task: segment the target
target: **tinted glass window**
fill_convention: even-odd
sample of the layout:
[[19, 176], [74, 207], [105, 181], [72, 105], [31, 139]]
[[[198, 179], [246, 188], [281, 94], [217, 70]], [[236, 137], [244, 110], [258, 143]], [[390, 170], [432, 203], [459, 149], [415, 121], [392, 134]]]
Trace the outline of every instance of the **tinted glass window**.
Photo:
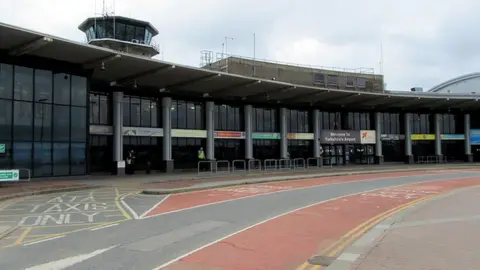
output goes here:
[[86, 108], [82, 107], [72, 107], [71, 110], [71, 141], [80, 142], [86, 142], [87, 130]]
[[254, 108], [253, 111], [252, 115], [253, 119], [253, 131], [256, 132], [278, 132], [279, 129], [277, 116], [278, 118], [277, 110], [275, 109], [263, 108]]
[[15, 66], [14, 87], [14, 99], [19, 100], [32, 101], [33, 97], [33, 69], [17, 66]]
[[143, 43], [145, 34], [145, 28], [141, 27], [136, 27], [135, 30], [135, 39], [138, 40], [138, 41]]
[[5, 98], [10, 99], [12, 98], [13, 86], [13, 69], [12, 65], [0, 64], [0, 98]]
[[52, 155], [51, 153], [52, 149], [52, 145], [49, 141], [48, 143], [43, 142], [35, 142], [33, 151], [34, 151], [33, 174], [35, 176], [48, 176], [52, 175]]
[[54, 103], [59, 104], [63, 104], [67, 105], [70, 104], [70, 75], [63, 73], [58, 73], [54, 75]]
[[70, 161], [71, 169], [71, 174], [74, 175], [81, 175], [86, 173], [86, 144], [84, 143], [72, 143], [71, 146], [71, 163]]
[[115, 36], [116, 34], [115, 38], [117, 39], [124, 40], [125, 38], [126, 25], [122, 23], [118, 23], [118, 22], [116, 23]]
[[10, 141], [11, 136], [12, 116], [12, 101], [10, 100], [4, 100], [0, 99], [0, 140], [4, 142], [6, 141]]
[[126, 28], [126, 35], [125, 40], [129, 42], [130, 42], [134, 39], [135, 35], [135, 27], [131, 25], [127, 25]]
[[15, 142], [13, 145], [13, 165], [12, 163], [13, 168], [22, 168], [31, 169], [32, 165], [32, 143], [30, 142]]
[[288, 132], [297, 133], [306, 133], [310, 132], [309, 117], [309, 113], [308, 111], [292, 110], [287, 110], [287, 130]]
[[123, 103], [123, 126], [129, 126], [131, 125], [130, 118], [130, 97], [128, 96], [124, 96]]
[[35, 111], [34, 118], [34, 141], [51, 141], [52, 137], [51, 135], [52, 115], [52, 105], [44, 103], [34, 103], [34, 110]]
[[71, 81], [71, 96], [72, 98], [71, 103], [72, 105], [81, 106], [86, 106], [87, 88], [87, 79], [83, 77], [76, 76], [72, 76]]
[[215, 130], [236, 131], [243, 131], [243, 114], [240, 112], [242, 111], [240, 107], [235, 107], [228, 105], [219, 105], [215, 104], [214, 117]]
[[90, 114], [89, 120], [91, 124], [99, 124], [99, 116], [100, 108], [99, 99], [99, 95], [94, 94], [92, 93], [89, 98], [90, 106], [89, 108]]
[[114, 28], [113, 21], [109, 20], [107, 21], [105, 21], [105, 37], [108, 38], [113, 38], [114, 36]]
[[141, 118], [140, 120], [141, 114], [141, 107], [140, 100], [139, 98], [131, 97], [130, 102], [130, 125], [133, 126], [141, 126]]
[[14, 104], [14, 121], [13, 126], [14, 130], [13, 135], [13, 139], [17, 141], [32, 141], [32, 135], [33, 113], [33, 107], [31, 102], [27, 102], [15, 101]]
[[53, 146], [53, 175], [58, 176], [67, 175], [70, 173], [69, 154], [69, 143], [54, 143]]
[[52, 73], [51, 71], [41, 70], [35, 70], [35, 101], [38, 102], [48, 103], [52, 103], [52, 93], [53, 85], [52, 78]]
[[150, 127], [151, 125], [151, 101], [149, 100], [142, 100], [141, 103], [141, 126], [144, 127]]
[[151, 126], [153, 127], [157, 127], [161, 126], [159, 124], [158, 118], [159, 119], [158, 115], [159, 113], [156, 101], [152, 101], [151, 104]]
[[70, 107], [67, 106], [55, 105], [53, 109], [53, 140], [61, 142], [62, 141], [69, 141], [70, 137]]
[[0, 168], [10, 169], [11, 168], [12, 156], [12, 147], [11, 143], [7, 142], [5, 142], [5, 154], [1, 155], [0, 156]]

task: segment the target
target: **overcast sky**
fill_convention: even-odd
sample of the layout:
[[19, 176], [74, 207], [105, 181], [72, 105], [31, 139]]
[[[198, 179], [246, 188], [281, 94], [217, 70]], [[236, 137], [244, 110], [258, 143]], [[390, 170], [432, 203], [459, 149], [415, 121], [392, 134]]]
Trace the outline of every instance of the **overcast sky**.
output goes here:
[[[225, 36], [234, 37], [228, 43], [228, 51], [232, 54], [253, 57], [253, 33], [256, 33], [256, 58], [311, 65], [351, 68], [366, 67], [374, 68], [376, 73], [380, 73], [381, 46], [383, 42], [384, 75], [388, 90], [407, 90], [414, 86], [429, 88], [448, 79], [468, 73], [480, 71], [480, 1], [476, 0], [404, 0], [400, 1], [370, 0], [339, 0], [335, 1], [313, 0], [292, 1], [276, 0], [115, 0], [115, 14], [149, 21], [161, 32], [155, 39], [163, 48], [165, 60], [196, 66], [200, 65], [200, 50], [221, 51]], [[78, 41], [84, 41], [86, 37], [76, 28], [84, 19], [97, 13], [101, 13], [101, 0], [0, 0], [0, 21]], [[113, 11], [113, 0], [107, 0], [108, 11]]]

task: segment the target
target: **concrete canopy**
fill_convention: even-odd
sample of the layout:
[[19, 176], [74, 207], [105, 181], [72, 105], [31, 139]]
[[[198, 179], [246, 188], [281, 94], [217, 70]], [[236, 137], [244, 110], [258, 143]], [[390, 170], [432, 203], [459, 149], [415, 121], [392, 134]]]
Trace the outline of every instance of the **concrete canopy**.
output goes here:
[[155, 91], [187, 94], [192, 96], [205, 97], [223, 100], [233, 100], [240, 99], [254, 103], [266, 103], [271, 102], [303, 106], [310, 105], [325, 108], [336, 108], [340, 107], [356, 109], [372, 109], [381, 110], [390, 109], [409, 110], [426, 109], [441, 110], [452, 109], [475, 110], [480, 108], [479, 96], [468, 94], [450, 94], [429, 92], [425, 93], [403, 92], [386, 92], [376, 93], [322, 88], [310, 86], [305, 86], [231, 74], [181, 65], [144, 57], [127, 54], [87, 44], [72, 41], [0, 23], [0, 50], [12, 55], [26, 54], [81, 65], [85, 68], [93, 71], [93, 80], [107, 82], [114, 87], [144, 87]]

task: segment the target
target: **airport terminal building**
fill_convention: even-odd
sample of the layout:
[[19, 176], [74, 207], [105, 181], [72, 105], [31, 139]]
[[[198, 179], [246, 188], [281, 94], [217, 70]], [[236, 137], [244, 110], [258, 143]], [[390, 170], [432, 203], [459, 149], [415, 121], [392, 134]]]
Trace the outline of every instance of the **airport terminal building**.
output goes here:
[[87, 34], [88, 45], [0, 23], [0, 168], [28, 168], [34, 177], [81, 175], [106, 172], [123, 173], [127, 151], [136, 150], [136, 170], [144, 170], [149, 160], [153, 170], [166, 171], [196, 169], [198, 161], [197, 152], [203, 146], [208, 160], [242, 160], [319, 159], [324, 165], [375, 164], [387, 162], [470, 162], [480, 160], [480, 119], [472, 117], [480, 108], [477, 95], [433, 92], [391, 92], [384, 89], [383, 76], [375, 74], [369, 69], [346, 70], [285, 65], [231, 56], [217, 61], [207, 61], [202, 68], [189, 67], [150, 58], [159, 53], [151, 38], [159, 33], [150, 23], [119, 16], [86, 19], [78, 28]]

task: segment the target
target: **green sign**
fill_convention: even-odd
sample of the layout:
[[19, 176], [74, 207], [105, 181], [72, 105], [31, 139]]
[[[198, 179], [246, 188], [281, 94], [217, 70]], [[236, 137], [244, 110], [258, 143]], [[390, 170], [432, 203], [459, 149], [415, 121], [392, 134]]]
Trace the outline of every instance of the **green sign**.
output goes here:
[[4, 144], [0, 144], [0, 154], [6, 153], [6, 145]]
[[265, 140], [269, 139], [272, 140], [277, 140], [281, 139], [281, 137], [280, 133], [269, 133], [256, 132], [252, 133], [252, 139], [261, 139]]
[[0, 170], [0, 182], [6, 182], [15, 181], [19, 181], [19, 170]]

